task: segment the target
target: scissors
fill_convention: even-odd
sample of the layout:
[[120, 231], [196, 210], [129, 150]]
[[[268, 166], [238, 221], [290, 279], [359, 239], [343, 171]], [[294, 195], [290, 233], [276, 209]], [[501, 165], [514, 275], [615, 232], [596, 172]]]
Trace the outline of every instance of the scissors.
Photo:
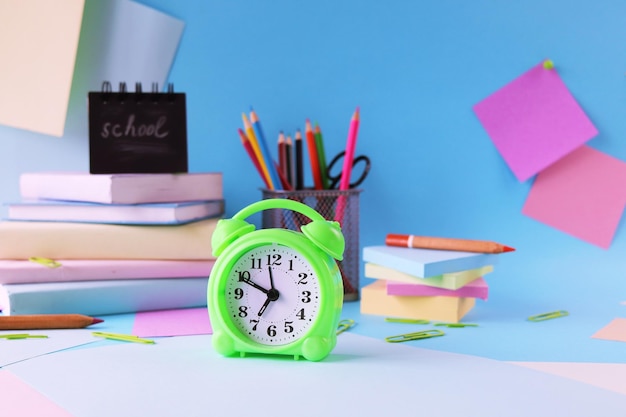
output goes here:
[[[339, 153], [332, 159], [327, 168], [327, 176], [329, 180], [329, 189], [333, 189], [337, 188], [340, 182], [342, 173], [341, 171], [336, 175], [332, 175], [332, 170], [337, 171], [334, 168], [335, 165], [339, 165], [340, 169], [343, 167], [343, 160], [346, 154], [345, 150]], [[363, 182], [368, 175], [371, 167], [371, 162], [369, 156], [361, 155], [354, 158], [352, 162], [352, 171], [359, 163], [363, 162], [363, 171], [357, 179], [349, 184], [349, 188], [355, 188]], [[342, 160], [341, 164], [337, 163]]]

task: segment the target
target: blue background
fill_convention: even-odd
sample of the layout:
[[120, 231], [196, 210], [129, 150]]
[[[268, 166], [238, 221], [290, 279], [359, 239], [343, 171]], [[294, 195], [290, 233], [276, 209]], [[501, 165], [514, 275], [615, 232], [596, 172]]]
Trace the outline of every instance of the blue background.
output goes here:
[[[350, 118], [357, 105], [362, 110], [357, 152], [371, 157], [374, 165], [361, 193], [360, 222], [361, 246], [383, 244], [386, 233], [406, 233], [494, 240], [517, 248], [515, 252], [502, 255], [493, 273], [486, 276], [491, 292], [488, 302], [479, 301], [464, 321], [480, 323], [479, 329], [451, 329], [446, 337], [419, 342], [421, 346], [510, 360], [623, 362], [623, 343], [591, 339], [591, 335], [617, 316], [626, 316], [626, 260], [626, 234], [621, 223], [609, 250], [604, 250], [520, 214], [533, 180], [521, 183], [511, 173], [473, 112], [471, 107], [546, 58], [550, 58], [567, 86], [600, 132], [588, 145], [626, 161], [626, 24], [626, 3], [621, 1], [537, 0], [341, 1], [191, 1], [141, 0], [145, 4], [187, 22], [169, 80], [187, 96], [190, 171], [223, 171], [228, 216], [260, 198], [262, 183], [241, 146], [236, 130], [241, 126], [241, 114], [253, 106], [261, 118], [267, 138], [274, 139], [281, 129], [292, 135], [309, 117], [323, 128], [327, 155], [331, 156], [344, 148]], [[86, 145], [73, 153], [66, 144], [59, 143], [58, 154], [36, 150], [38, 141], [63, 141], [3, 127], [0, 138], [5, 144], [3, 160], [13, 176], [35, 167], [87, 169]], [[360, 322], [355, 331], [380, 337], [406, 330], [406, 326], [391, 328], [378, 317], [358, 315], [358, 303], [347, 303], [344, 315]], [[542, 323], [528, 323], [525, 317], [558, 309], [569, 310], [570, 317]], [[16, 143], [30, 140], [35, 144], [33, 151], [15, 162]], [[17, 197], [17, 183], [2, 190], [6, 201]], [[313, 183], [307, 166], [308, 184]]]

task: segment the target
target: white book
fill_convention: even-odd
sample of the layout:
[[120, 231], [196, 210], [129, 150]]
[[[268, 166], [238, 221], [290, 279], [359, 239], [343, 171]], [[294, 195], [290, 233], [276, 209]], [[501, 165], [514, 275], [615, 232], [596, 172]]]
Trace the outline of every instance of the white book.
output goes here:
[[87, 172], [31, 172], [20, 175], [20, 194], [23, 199], [44, 199], [123, 204], [153, 203], [218, 200], [223, 198], [223, 176], [220, 172], [208, 173], [144, 174], [91, 174]]
[[92, 203], [54, 200], [33, 200], [6, 204], [7, 208], [7, 219], [21, 221], [50, 221], [119, 224], [168, 224], [172, 225], [192, 222], [222, 215], [224, 211], [224, 200], [203, 201], [176, 203], [113, 204]]
[[208, 278], [175, 278], [173, 279], [130, 279], [49, 283], [15, 284], [0, 285], [0, 306], [3, 315], [46, 314], [83, 314], [92, 316], [129, 313], [143, 311], [174, 309], [206, 306]]

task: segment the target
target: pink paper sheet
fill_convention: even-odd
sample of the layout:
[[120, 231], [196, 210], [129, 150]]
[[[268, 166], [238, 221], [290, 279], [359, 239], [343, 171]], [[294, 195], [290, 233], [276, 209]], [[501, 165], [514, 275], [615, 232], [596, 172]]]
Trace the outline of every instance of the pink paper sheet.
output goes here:
[[599, 339], [617, 341], [626, 342], [626, 318], [614, 318], [608, 325], [601, 329], [592, 336], [592, 338]]
[[573, 97], [555, 69], [545, 69], [542, 62], [507, 85], [474, 106], [474, 111], [505, 161], [519, 181], [525, 181], [552, 164], [596, 135], [597, 130]]
[[386, 281], [387, 294], [399, 296], [440, 296], [459, 297], [478, 298], [486, 300], [488, 296], [488, 285], [482, 277], [472, 281], [459, 289], [454, 290], [431, 286], [420, 284], [415, 284], [391, 281]]
[[9, 371], [5, 370], [0, 370], [0, 381], [1, 403], [0, 407], [3, 416], [35, 416], [58, 417], [73, 417], [70, 413], [39, 392]]
[[188, 335], [212, 334], [212, 329], [206, 308], [188, 308], [190, 309], [167, 310], [136, 313], [132, 334], [141, 337], [175, 336]]
[[586, 146], [582, 146], [538, 175], [533, 184], [522, 211], [526, 215], [581, 239], [606, 249], [610, 245], [626, 204], [626, 163]]

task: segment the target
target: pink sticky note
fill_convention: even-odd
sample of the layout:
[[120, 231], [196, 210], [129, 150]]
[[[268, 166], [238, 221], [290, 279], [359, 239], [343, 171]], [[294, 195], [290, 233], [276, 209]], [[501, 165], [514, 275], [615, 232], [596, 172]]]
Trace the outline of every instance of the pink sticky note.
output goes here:
[[473, 109], [498, 150], [518, 180], [525, 181], [583, 144], [597, 134], [597, 130], [573, 97], [555, 69], [544, 69], [543, 64], [539, 64], [492, 95], [475, 105]]
[[609, 248], [626, 203], [626, 163], [586, 146], [582, 146], [538, 175], [532, 186], [522, 211], [526, 215], [602, 248]]
[[592, 338], [617, 341], [626, 342], [626, 318], [614, 318], [608, 325], [601, 329], [592, 336]]
[[141, 312], [136, 314], [132, 334], [141, 337], [175, 336], [205, 334], [212, 334], [212, 330], [208, 315], [207, 308], [190, 308], [186, 309]]
[[488, 296], [488, 285], [484, 279], [481, 277], [456, 290], [447, 289], [428, 285], [391, 281], [386, 281], [387, 294], [399, 296], [438, 296], [459, 297], [478, 298], [486, 300]]
[[0, 370], [0, 392], [2, 392], [2, 414], [8, 416], [25, 416], [34, 415], [50, 417], [72, 417], [70, 413], [39, 392], [9, 371], [5, 370]]

